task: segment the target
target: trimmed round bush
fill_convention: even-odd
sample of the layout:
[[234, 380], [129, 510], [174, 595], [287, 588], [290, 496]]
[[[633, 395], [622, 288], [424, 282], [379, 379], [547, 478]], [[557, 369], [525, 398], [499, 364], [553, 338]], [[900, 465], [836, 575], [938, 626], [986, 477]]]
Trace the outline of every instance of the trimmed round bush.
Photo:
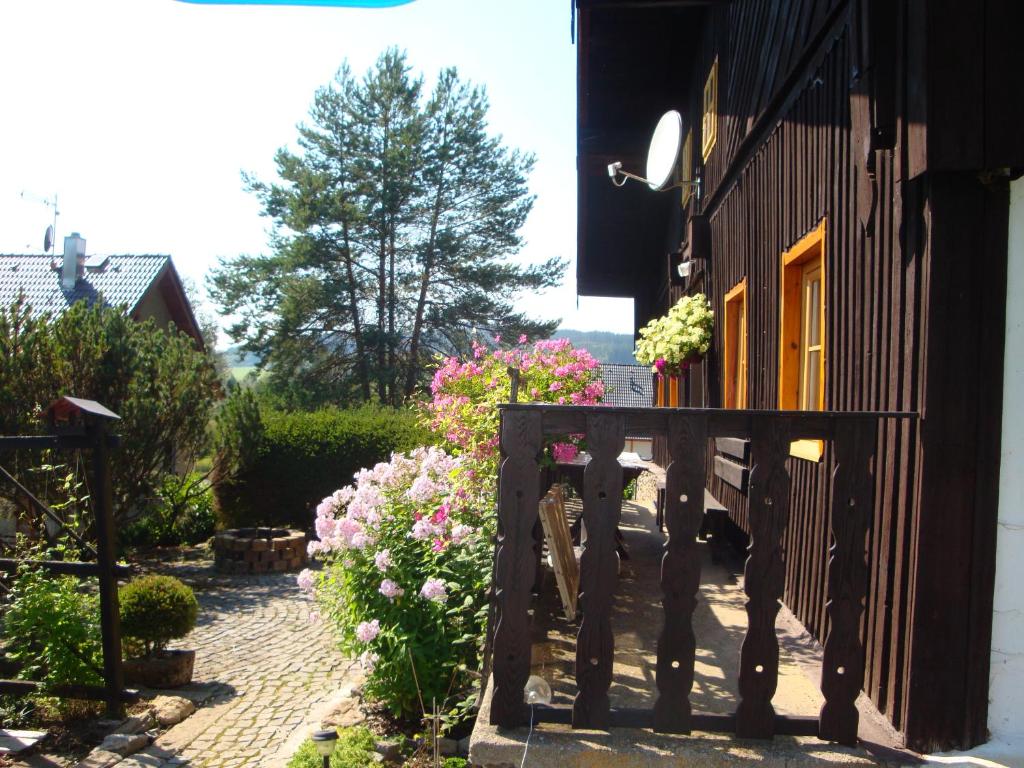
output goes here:
[[134, 579], [119, 589], [120, 617], [122, 634], [128, 639], [141, 645], [146, 655], [164, 650], [168, 642], [185, 636], [195, 627], [198, 610], [198, 604], [192, 589], [175, 577], [161, 575], [151, 575]]

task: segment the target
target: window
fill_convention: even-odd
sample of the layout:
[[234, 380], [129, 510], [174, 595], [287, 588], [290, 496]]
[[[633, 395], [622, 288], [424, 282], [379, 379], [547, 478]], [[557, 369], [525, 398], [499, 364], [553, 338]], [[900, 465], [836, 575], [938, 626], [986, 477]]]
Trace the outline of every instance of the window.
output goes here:
[[[779, 408], [793, 410], [824, 410], [826, 342], [825, 333], [825, 264], [824, 259], [825, 223], [823, 219], [820, 224], [782, 255], [780, 333]], [[823, 443], [818, 440], [799, 440], [791, 444], [791, 455], [815, 461], [821, 458]]]
[[679, 407], [679, 392], [681, 376], [655, 376], [655, 407]]
[[746, 277], [725, 295], [724, 354], [723, 376], [724, 382], [723, 404], [727, 408], [747, 408], [747, 328]]
[[[693, 181], [692, 128], [688, 130], [683, 143], [681, 153], [681, 159], [680, 178], [684, 181]], [[686, 206], [692, 194], [693, 186], [685, 183], [682, 187], [682, 191], [681, 206]]]
[[712, 64], [704, 87], [703, 96], [702, 141], [702, 158], [706, 162], [715, 144], [717, 136], [717, 101], [718, 79], [718, 61], [717, 56]]

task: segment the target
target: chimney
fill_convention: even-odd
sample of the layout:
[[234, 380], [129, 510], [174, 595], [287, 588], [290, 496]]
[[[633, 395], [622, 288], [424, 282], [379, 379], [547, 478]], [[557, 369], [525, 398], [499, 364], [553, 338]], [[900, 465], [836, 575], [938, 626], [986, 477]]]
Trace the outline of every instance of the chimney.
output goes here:
[[70, 236], [64, 237], [64, 251], [61, 282], [64, 290], [69, 291], [73, 290], [76, 284], [80, 268], [84, 264], [85, 256], [86, 240], [74, 231]]

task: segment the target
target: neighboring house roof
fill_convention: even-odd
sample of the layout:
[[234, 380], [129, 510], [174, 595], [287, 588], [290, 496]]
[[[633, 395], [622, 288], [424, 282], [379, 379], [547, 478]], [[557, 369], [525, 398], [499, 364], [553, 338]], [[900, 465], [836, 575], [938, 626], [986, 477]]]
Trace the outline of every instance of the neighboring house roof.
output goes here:
[[651, 407], [653, 403], [653, 378], [650, 368], [639, 365], [617, 364], [601, 364], [602, 378], [605, 384], [604, 404], [615, 406], [636, 407]]
[[61, 256], [8, 254], [0, 254], [0, 307], [10, 306], [22, 293], [36, 315], [47, 313], [59, 315], [82, 299], [91, 305], [101, 298], [107, 306], [125, 306], [129, 315], [136, 316], [140, 306], [151, 290], [158, 290], [175, 325], [201, 343], [202, 336], [178, 275], [169, 256], [161, 254], [88, 256], [72, 290], [64, 290], [61, 280]]

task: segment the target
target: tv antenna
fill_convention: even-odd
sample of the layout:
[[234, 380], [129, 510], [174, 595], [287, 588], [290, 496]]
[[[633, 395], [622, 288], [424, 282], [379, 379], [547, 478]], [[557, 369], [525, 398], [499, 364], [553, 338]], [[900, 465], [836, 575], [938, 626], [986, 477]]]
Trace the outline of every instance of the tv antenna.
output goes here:
[[50, 252], [53, 248], [56, 241], [56, 234], [57, 218], [60, 214], [58, 207], [58, 197], [56, 193], [51, 198], [44, 198], [25, 191], [20, 192], [21, 199], [34, 202], [42, 203], [51, 209], [53, 213], [53, 221], [52, 225], [48, 226], [44, 236], [44, 252]]

